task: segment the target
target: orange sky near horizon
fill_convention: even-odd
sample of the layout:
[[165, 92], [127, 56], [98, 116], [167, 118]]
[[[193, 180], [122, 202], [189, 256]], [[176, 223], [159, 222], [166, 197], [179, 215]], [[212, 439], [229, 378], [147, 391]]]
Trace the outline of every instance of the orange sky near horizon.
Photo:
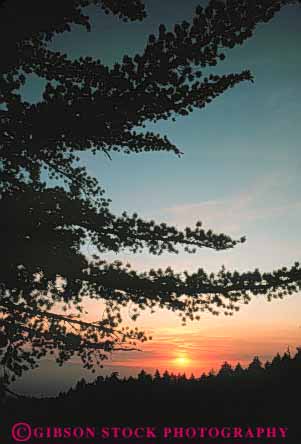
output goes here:
[[[223, 362], [227, 361], [234, 366], [239, 362], [244, 366], [248, 365], [254, 357], [258, 355], [263, 363], [270, 359], [278, 353], [282, 354], [289, 348], [293, 355], [297, 347], [301, 345], [300, 312], [300, 295], [296, 294], [282, 300], [266, 301], [262, 295], [247, 305], [242, 306], [241, 310], [230, 317], [222, 315], [201, 314], [201, 321], [188, 322], [187, 326], [182, 326], [180, 320], [174, 313], [159, 309], [152, 315], [146, 312], [142, 312], [136, 323], [125, 318], [125, 324], [143, 329], [147, 335], [152, 335], [152, 340], [137, 345], [140, 351], [128, 352], [114, 352], [104, 365], [111, 365], [118, 367], [133, 367], [153, 370], [158, 369], [162, 372], [166, 369], [171, 372], [199, 375], [203, 372], [208, 372], [212, 369], [218, 370]], [[90, 301], [86, 305], [90, 312], [89, 317], [92, 321], [92, 313], [96, 311], [97, 303]]]
[[[197, 373], [218, 369], [225, 360], [234, 365], [238, 362], [245, 366], [258, 354], [263, 362], [270, 359], [277, 353], [284, 353], [289, 346], [293, 354], [296, 347], [301, 345], [301, 303], [300, 292], [282, 299], [274, 299], [269, 303], [263, 295], [253, 296], [249, 305], [241, 305], [241, 310], [229, 318], [222, 314], [216, 317], [208, 313], [201, 313], [200, 321], [188, 322], [184, 328], [175, 313], [157, 308], [155, 315], [144, 310], [134, 324], [125, 313], [124, 324], [141, 328], [154, 339], [141, 345], [143, 352], [114, 353], [108, 364], [123, 367], [148, 368], [178, 372]], [[107, 257], [109, 261], [118, 259], [125, 263], [130, 263], [135, 270], [144, 271], [171, 266], [176, 272], [193, 271], [202, 266], [209, 273], [218, 271], [223, 264], [227, 269], [244, 272], [258, 268], [262, 271], [271, 271], [285, 266], [290, 267], [300, 256], [301, 240], [295, 225], [301, 218], [301, 205], [299, 201], [294, 203], [289, 211], [283, 196], [289, 196], [289, 186], [296, 190], [299, 179], [286, 171], [278, 171], [256, 180], [248, 190], [241, 191], [229, 200], [179, 207], [168, 217], [165, 209], [158, 209], [156, 215], [150, 212], [146, 217], [174, 224], [181, 228], [194, 224], [197, 219], [203, 219], [205, 227], [209, 227], [219, 232], [225, 232], [237, 238], [246, 233], [247, 242], [232, 249], [219, 252], [203, 249], [192, 255], [182, 252], [178, 255], [164, 254], [160, 256], [152, 256], [144, 253], [135, 255], [125, 252]], [[85, 303], [89, 320], [97, 320], [101, 315], [101, 301], [87, 301]], [[278, 206], [269, 208], [268, 205], [276, 195]], [[292, 220], [289, 224], [290, 211]]]
[[[255, 83], [244, 82], [221, 96], [203, 110], [195, 110], [188, 116], [173, 123], [168, 121], [147, 122], [147, 130], [165, 135], [185, 153], [180, 159], [167, 153], [145, 153], [133, 156], [124, 156], [112, 153], [112, 162], [106, 157], [84, 155], [81, 160], [90, 174], [98, 179], [112, 201], [111, 208], [116, 214], [137, 212], [143, 218], [173, 225], [180, 229], [188, 226], [193, 227], [201, 219], [204, 228], [229, 235], [236, 239], [246, 235], [247, 242], [232, 249], [218, 252], [202, 248], [195, 254], [187, 254], [182, 249], [178, 255], [164, 253], [158, 257], [146, 251], [134, 255], [128, 250], [101, 256], [103, 260], [113, 261], [117, 259], [132, 265], [133, 269], [143, 271], [171, 266], [176, 272], [193, 271], [202, 267], [209, 273], [218, 271], [223, 264], [227, 269], [242, 272], [258, 268], [263, 272], [291, 266], [300, 258], [301, 241], [300, 232], [301, 211], [300, 192], [300, 56], [300, 35], [299, 28], [300, 8], [289, 7], [283, 9], [270, 23], [259, 27], [253, 37], [243, 45], [230, 51], [222, 65], [215, 70], [221, 74], [250, 69], [255, 77]], [[251, 303], [243, 306], [233, 317], [213, 316], [209, 313], [201, 313], [201, 321], [189, 323], [184, 328], [176, 314], [159, 308], [153, 316], [145, 310], [134, 324], [125, 316], [125, 325], [141, 327], [154, 340], [139, 345], [141, 352], [115, 352], [106, 364], [115, 368], [147, 368], [199, 374], [212, 368], [217, 369], [225, 361], [247, 365], [256, 354], [264, 361], [273, 357], [277, 352], [284, 353], [289, 345], [292, 354], [301, 343], [301, 299], [298, 293], [269, 303], [263, 296], [252, 297]], [[159, 24], [165, 22], [172, 26], [186, 14], [189, 21], [194, 8], [194, 0], [175, 5], [171, 2], [148, 2], [150, 23], [146, 25], [120, 27], [112, 21], [105, 39], [100, 39], [93, 32], [78, 35], [78, 45], [73, 45], [74, 54], [88, 46], [92, 54], [104, 54], [104, 63], [114, 63], [117, 58], [123, 56], [126, 43], [129, 55], [140, 52], [150, 32], [156, 33]], [[102, 315], [101, 303], [94, 300], [84, 304], [90, 320], [100, 319]], [[90, 245], [84, 250], [88, 257], [97, 252]], [[103, 24], [100, 14], [95, 23]], [[65, 48], [70, 48], [70, 41], [65, 41]], [[63, 40], [57, 39], [57, 49]]]

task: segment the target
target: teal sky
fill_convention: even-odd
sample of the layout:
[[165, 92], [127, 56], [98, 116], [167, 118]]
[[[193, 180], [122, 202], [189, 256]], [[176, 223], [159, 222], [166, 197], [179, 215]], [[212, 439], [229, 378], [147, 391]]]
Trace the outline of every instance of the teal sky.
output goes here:
[[[195, 205], [232, 200], [254, 192], [256, 186], [261, 189], [257, 204], [265, 209], [292, 204], [299, 199], [299, 176], [301, 156], [299, 148], [301, 99], [300, 81], [301, 59], [299, 54], [301, 34], [298, 30], [300, 23], [301, 9], [296, 7], [286, 7], [269, 23], [258, 28], [254, 36], [243, 45], [228, 52], [226, 61], [220, 63], [215, 71], [219, 73], [239, 72], [244, 69], [251, 69], [255, 77], [255, 83], [244, 82], [219, 97], [204, 109], [194, 111], [189, 117], [178, 118], [176, 122], [164, 122], [146, 127], [167, 136], [185, 153], [180, 159], [171, 154], [159, 153], [148, 153], [132, 155], [113, 154], [113, 161], [100, 154], [96, 157], [87, 155], [83, 159], [91, 173], [99, 178], [113, 202], [112, 206], [118, 212], [124, 210], [137, 211], [146, 216], [156, 216], [160, 219], [173, 218], [169, 209], [190, 205], [194, 206], [192, 224], [197, 213]], [[198, 1], [145, 1], [149, 17], [144, 22], [125, 24], [110, 16], [105, 16], [98, 8], [90, 8], [92, 32], [88, 33], [80, 27], [74, 27], [72, 33], [66, 33], [55, 38], [52, 47], [71, 56], [90, 55], [101, 59], [103, 63], [111, 64], [122, 59], [123, 54], [131, 55], [143, 50], [149, 33], [155, 33], [160, 22], [170, 26], [179, 20], [190, 18]], [[24, 94], [27, 99], [35, 100], [40, 97], [40, 82], [35, 81], [28, 84]], [[288, 224], [294, 226], [295, 218], [289, 210], [286, 215]], [[289, 229], [286, 237], [291, 238], [296, 230]], [[205, 215], [200, 211], [197, 218], [204, 219]], [[218, 220], [218, 228], [222, 229], [222, 221]], [[249, 235], [244, 226], [242, 234]], [[225, 231], [229, 228], [225, 222]], [[256, 224], [259, 231], [261, 224]], [[276, 234], [276, 226], [272, 230]]]
[[[113, 154], [112, 162], [104, 155], [92, 156], [86, 155], [83, 159], [91, 173], [100, 179], [109, 196], [113, 201], [112, 206], [115, 211], [137, 211], [144, 216], [181, 225], [192, 225], [197, 220], [202, 220], [206, 227], [226, 232], [235, 236], [246, 235], [249, 242], [238, 248], [241, 254], [232, 251], [216, 255], [207, 263], [215, 269], [227, 259], [232, 266], [240, 268], [262, 266], [269, 268], [279, 266], [299, 258], [300, 192], [300, 169], [301, 165], [300, 140], [301, 91], [300, 86], [301, 59], [299, 53], [301, 41], [301, 35], [299, 31], [301, 11], [298, 7], [286, 7], [268, 24], [259, 26], [254, 36], [243, 45], [227, 52], [227, 58], [215, 70], [220, 73], [239, 72], [244, 69], [251, 69], [255, 77], [255, 83], [245, 82], [225, 93], [204, 109], [194, 111], [189, 117], [177, 119], [175, 123], [165, 121], [146, 127], [167, 136], [185, 153], [180, 159], [171, 154], [159, 153], [148, 153], [133, 155]], [[122, 59], [124, 54], [132, 55], [143, 50], [149, 33], [156, 33], [158, 26], [162, 22], [171, 27], [175, 22], [190, 18], [198, 2], [190, 0], [185, 2], [168, 0], [164, 2], [146, 1], [148, 17], [143, 23], [124, 24], [110, 16], [104, 16], [100, 10], [91, 8], [92, 32], [88, 33], [76, 26], [73, 32], [57, 37], [54, 42], [54, 48], [67, 52], [70, 56], [89, 55], [100, 58], [104, 63], [111, 64]], [[142, 260], [144, 265], [170, 262], [180, 269], [183, 261], [192, 266], [206, 266], [207, 252], [202, 252], [193, 258], [183, 253], [180, 258], [169, 256], [158, 259], [144, 256], [133, 261], [138, 265]], [[238, 257], [238, 261], [229, 259], [233, 254]]]
[[[245, 234], [248, 242], [227, 252], [200, 251], [195, 256], [182, 252], [176, 256], [165, 254], [159, 257], [142, 254], [134, 256], [126, 253], [117, 256], [107, 255], [111, 259], [123, 259], [139, 269], [158, 268], [170, 265], [177, 270], [195, 270], [198, 266], [214, 272], [223, 264], [232, 269], [242, 270], [257, 268], [269, 270], [301, 260], [300, 228], [301, 224], [301, 161], [300, 144], [301, 90], [300, 86], [301, 58], [300, 7], [286, 7], [268, 24], [259, 26], [254, 36], [243, 45], [228, 52], [226, 60], [218, 65], [215, 72], [227, 73], [250, 69], [255, 77], [255, 83], [244, 82], [216, 99], [204, 109], [195, 111], [187, 118], [178, 118], [176, 122], [164, 122], [146, 127], [167, 136], [185, 153], [180, 159], [171, 154], [151, 153], [132, 155], [112, 154], [112, 161], [102, 154], [96, 156], [84, 155], [82, 159], [91, 174], [98, 178], [112, 200], [112, 207], [117, 213], [137, 211], [141, 216], [182, 226], [194, 225], [197, 220], [203, 221], [205, 227], [239, 237]], [[76, 26], [72, 32], [55, 38], [52, 47], [73, 57], [88, 55], [99, 58], [109, 65], [122, 59], [123, 54], [132, 55], [143, 50], [149, 33], [155, 33], [160, 22], [170, 26], [176, 22], [190, 18], [198, 2], [191, 0], [182, 1], [176, 0], [155, 1], [147, 0], [148, 18], [142, 23], [125, 24], [91, 7], [92, 32], [88, 33]], [[255, 353], [255, 343], [268, 359], [279, 346], [296, 345], [300, 337], [300, 294], [269, 304], [263, 299], [257, 299], [230, 320], [212, 320], [207, 314], [200, 327], [194, 326], [194, 334], [202, 334], [209, 341], [224, 334], [235, 342], [239, 330], [248, 345], [231, 346], [238, 361], [243, 348], [247, 349], [243, 359], [250, 359]], [[153, 318], [145, 316], [141, 320], [148, 328], [179, 328], [180, 323], [164, 312]], [[41, 82], [33, 79], [24, 90], [25, 98], [35, 101], [40, 97]], [[269, 337], [265, 346], [261, 337], [266, 331], [277, 332]], [[247, 329], [253, 329], [251, 339]], [[256, 340], [255, 329], [261, 339]]]

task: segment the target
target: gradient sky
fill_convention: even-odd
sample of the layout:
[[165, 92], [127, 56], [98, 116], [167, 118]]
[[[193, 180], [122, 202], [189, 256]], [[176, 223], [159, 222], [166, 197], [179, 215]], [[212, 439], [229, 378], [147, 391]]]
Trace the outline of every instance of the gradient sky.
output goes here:
[[[201, 251], [194, 255], [182, 252], [178, 255], [165, 254], [159, 257], [142, 254], [134, 256], [130, 254], [108, 255], [108, 259], [120, 259], [130, 263], [139, 270], [171, 266], [176, 270], [195, 270], [200, 267], [216, 272], [223, 264], [228, 268], [242, 271], [257, 268], [268, 271], [301, 259], [300, 224], [301, 220], [300, 181], [301, 164], [300, 143], [301, 92], [300, 85], [301, 61], [300, 55], [301, 37], [300, 28], [301, 8], [287, 6], [269, 23], [258, 28], [253, 38], [240, 47], [227, 52], [228, 58], [214, 70], [219, 73], [237, 72], [250, 68], [255, 76], [255, 83], [242, 83], [216, 99], [209, 106], [175, 122], [163, 122], [147, 127], [167, 136], [185, 153], [180, 159], [171, 154], [155, 153], [132, 155], [112, 154], [112, 161], [100, 154], [96, 156], [84, 155], [83, 160], [90, 173], [98, 178], [113, 201], [111, 206], [117, 213], [137, 211], [143, 217], [175, 224], [179, 227], [193, 225], [200, 219], [206, 227], [238, 237], [246, 235], [247, 243], [225, 252]], [[268, 302], [260, 295], [233, 317], [203, 315], [200, 321], [183, 327], [176, 316], [163, 310], [153, 315], [145, 312], [136, 323], [154, 337], [140, 352], [114, 354], [109, 364], [124, 374], [142, 368], [192, 372], [197, 375], [212, 368], [218, 368], [223, 361], [247, 363], [257, 354], [264, 362], [278, 352], [284, 352], [289, 345], [292, 349], [301, 344], [300, 293], [280, 301]], [[52, 45], [57, 50], [66, 52], [73, 57], [88, 55], [100, 58], [103, 63], [111, 64], [122, 59], [123, 54], [132, 55], [143, 50], [149, 33], [155, 33], [160, 22], [170, 26], [176, 22], [190, 18], [198, 1], [146, 0], [148, 18], [142, 23], [124, 24], [98, 10], [90, 9], [93, 31], [88, 33], [78, 27], [73, 27], [73, 32], [56, 37]], [[43, 380], [58, 388], [63, 385], [74, 383], [81, 371], [76, 361], [59, 370], [47, 361], [43, 368], [25, 375], [24, 381]], [[24, 90], [24, 98], [33, 101], [39, 100], [42, 83], [33, 77]], [[90, 319], [96, 319], [101, 310], [95, 303], [87, 303]]]

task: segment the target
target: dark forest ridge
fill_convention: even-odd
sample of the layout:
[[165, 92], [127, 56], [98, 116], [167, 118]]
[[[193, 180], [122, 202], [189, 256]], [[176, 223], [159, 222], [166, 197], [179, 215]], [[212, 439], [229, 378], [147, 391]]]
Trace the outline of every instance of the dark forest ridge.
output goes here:
[[[22, 420], [30, 424], [53, 426], [60, 424], [70, 427], [78, 424], [106, 428], [114, 427], [130, 429], [137, 426], [156, 425], [157, 430], [165, 425], [172, 430], [172, 426], [186, 428], [201, 426], [208, 430], [212, 427], [216, 429], [230, 425], [240, 430], [266, 430], [283, 429], [287, 435], [286, 444], [298, 444], [299, 428], [299, 411], [295, 406], [301, 395], [301, 349], [292, 357], [288, 350], [282, 357], [278, 353], [269, 364], [262, 365], [256, 356], [245, 371], [239, 365], [233, 370], [226, 362], [217, 374], [203, 375], [199, 378], [172, 375], [166, 372], [160, 376], [158, 372], [152, 377], [142, 370], [137, 378], [129, 378], [119, 379], [116, 373], [106, 378], [98, 378], [92, 383], [88, 384], [83, 380], [79, 381], [76, 387], [54, 398], [37, 399], [26, 397], [7, 397], [2, 407], [6, 422], [2, 428], [2, 435], [9, 432], [10, 425], [22, 416]], [[272, 444], [284, 444], [278, 434]], [[203, 442], [208, 443], [207, 434]]]

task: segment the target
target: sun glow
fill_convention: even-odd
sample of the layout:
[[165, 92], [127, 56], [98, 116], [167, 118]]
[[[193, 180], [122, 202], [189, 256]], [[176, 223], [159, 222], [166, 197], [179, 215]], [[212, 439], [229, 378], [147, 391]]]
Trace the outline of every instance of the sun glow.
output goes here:
[[182, 356], [184, 355], [176, 357], [173, 361], [175, 365], [176, 364], [178, 366], [185, 367], [189, 365], [191, 361], [187, 356]]

